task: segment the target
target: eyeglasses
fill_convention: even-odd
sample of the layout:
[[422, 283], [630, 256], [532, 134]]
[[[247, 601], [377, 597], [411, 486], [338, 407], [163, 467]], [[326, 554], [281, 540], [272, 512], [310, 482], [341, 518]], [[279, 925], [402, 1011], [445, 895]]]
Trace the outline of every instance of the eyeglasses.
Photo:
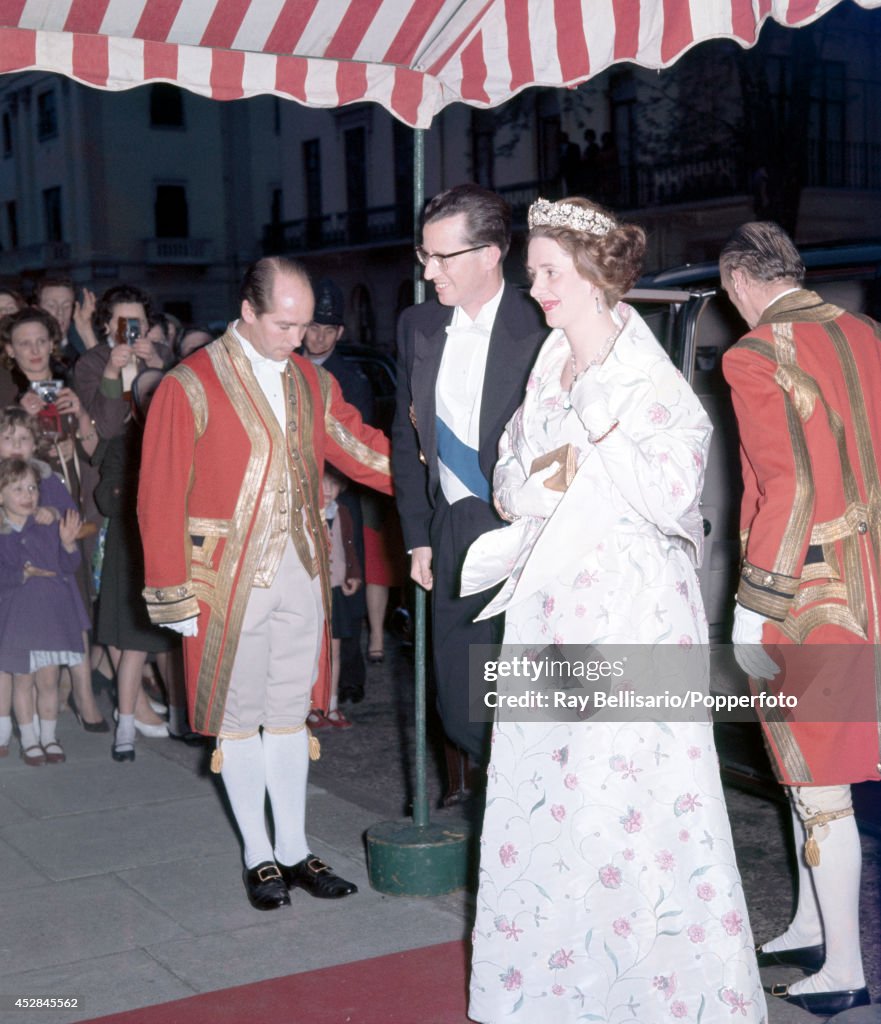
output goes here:
[[480, 250], [488, 247], [488, 243], [479, 245], [446, 254], [436, 253], [428, 253], [421, 247], [416, 247], [415, 251], [416, 257], [420, 264], [424, 267], [428, 267], [432, 260], [435, 260], [440, 270], [444, 272], [448, 269], [447, 264], [449, 260], [460, 255]]

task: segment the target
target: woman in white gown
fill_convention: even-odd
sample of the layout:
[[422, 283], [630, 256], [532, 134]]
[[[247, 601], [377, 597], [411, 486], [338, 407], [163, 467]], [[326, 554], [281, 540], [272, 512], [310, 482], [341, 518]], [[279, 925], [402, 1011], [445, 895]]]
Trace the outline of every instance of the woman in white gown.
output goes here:
[[[761, 1024], [766, 1011], [720, 780], [711, 726], [706, 720], [663, 723], [648, 721], [521, 722], [498, 719], [494, 729], [483, 833], [469, 1015], [478, 1022], [681, 1022]], [[581, 198], [552, 203], [540, 200], [531, 206], [528, 266], [534, 296], [552, 327], [529, 380], [524, 401], [503, 434], [493, 485], [498, 509], [513, 525], [482, 537], [468, 553], [462, 588], [473, 592], [507, 580], [484, 614], [506, 610], [505, 652], [516, 656], [554, 644], [678, 644], [705, 658], [708, 634], [695, 569], [701, 552], [702, 522], [698, 506], [711, 430], [705, 411], [635, 310], [619, 301], [640, 273], [646, 236]], [[559, 466], [530, 474], [534, 460], [568, 443], [575, 451], [577, 471], [564, 492], [543, 486]]]

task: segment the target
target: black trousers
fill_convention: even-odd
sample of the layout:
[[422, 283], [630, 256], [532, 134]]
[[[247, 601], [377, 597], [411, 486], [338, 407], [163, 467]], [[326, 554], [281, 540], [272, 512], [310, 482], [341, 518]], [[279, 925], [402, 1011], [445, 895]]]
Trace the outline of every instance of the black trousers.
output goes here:
[[469, 695], [469, 646], [475, 644], [500, 646], [503, 632], [503, 615], [478, 622], [472, 621], [495, 595], [497, 588], [465, 597], [459, 595], [462, 563], [471, 543], [485, 531], [504, 526], [487, 503], [475, 498], [467, 498], [449, 506], [442, 498], [435, 510], [431, 528], [433, 585], [431, 599], [432, 650], [438, 709], [444, 729], [449, 739], [466, 751], [477, 764], [485, 764], [488, 758], [491, 723], [480, 719], [488, 716], [481, 699], [484, 688], [476, 683]]

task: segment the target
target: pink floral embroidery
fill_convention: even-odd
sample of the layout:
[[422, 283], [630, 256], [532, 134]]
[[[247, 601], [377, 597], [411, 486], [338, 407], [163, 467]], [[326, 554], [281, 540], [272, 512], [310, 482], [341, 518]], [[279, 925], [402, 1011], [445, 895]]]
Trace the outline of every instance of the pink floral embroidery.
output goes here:
[[739, 1010], [742, 1016], [747, 1016], [747, 1007], [752, 1004], [752, 1000], [746, 1000], [742, 993], [738, 993], [731, 989], [724, 989], [721, 994], [722, 1000], [732, 1008], [732, 1014]]
[[664, 995], [665, 1000], [670, 1000], [675, 993], [676, 989], [676, 978], [674, 973], [669, 976], [658, 975], [653, 978], [652, 986]]
[[671, 1004], [670, 1009], [672, 1016], [676, 1018], [682, 1018], [686, 1016], [688, 1012], [686, 1004], [680, 1000], [676, 1000]]
[[701, 469], [704, 464], [703, 455], [699, 452], [693, 452], [692, 454], [693, 462], [696, 468]]
[[563, 969], [574, 964], [573, 951], [567, 951], [562, 948], [552, 954], [548, 961], [548, 966], [553, 970]]
[[692, 746], [688, 748], [687, 754], [690, 760], [695, 760], [699, 759], [702, 755], [702, 752], [700, 748], [696, 746]]
[[551, 805], [550, 812], [553, 818], [558, 822], [560, 822], [564, 820], [566, 816], [566, 810], [564, 806], [559, 804]]
[[679, 816], [685, 813], [694, 811], [702, 805], [699, 800], [697, 794], [692, 794], [687, 792], [678, 796], [674, 804], [674, 815]]
[[681, 842], [685, 842], [689, 841], [690, 837], [690, 832], [686, 829], [681, 829], [678, 834], [678, 838]]
[[499, 976], [506, 990], [510, 991], [514, 991], [521, 988], [522, 982], [522, 976], [521, 972], [510, 966], [506, 973]]
[[670, 491], [672, 497], [681, 497], [685, 492], [683, 484], [677, 480], [672, 483]]
[[648, 416], [652, 423], [659, 425], [667, 423], [670, 418], [670, 412], [663, 404], [655, 402], [648, 408]]
[[703, 882], [698, 885], [696, 890], [698, 898], [704, 901], [710, 901], [716, 897], [716, 889], [709, 882]]
[[686, 597], [688, 596], [688, 586], [685, 581], [679, 580], [675, 586], [677, 591], [681, 596]]
[[644, 770], [635, 766], [632, 760], [628, 762], [624, 756], [620, 755], [614, 755], [610, 760], [610, 766], [612, 770], [622, 774], [622, 780], [630, 778], [636, 781], [637, 774], [641, 773]]
[[596, 571], [582, 570], [575, 579], [574, 584], [576, 587], [583, 588], [588, 588], [598, 581], [598, 574]]
[[555, 598], [551, 595], [545, 596], [542, 606], [542, 612], [545, 617], [549, 617], [553, 612], [555, 604]]
[[553, 640], [554, 644], [559, 646], [565, 644], [565, 639], [562, 634], [558, 633], [554, 633]]
[[518, 855], [518, 851], [512, 843], [509, 842], [502, 845], [499, 850], [500, 861], [504, 867], [509, 867], [517, 862]]
[[627, 833], [633, 833], [641, 830], [642, 826], [642, 813], [632, 807], [628, 807], [628, 814], [618, 819]]
[[622, 878], [620, 870], [612, 864], [606, 864], [599, 869], [599, 878], [603, 886], [612, 889], [620, 888]]
[[739, 934], [742, 930], [743, 920], [737, 911], [732, 909], [722, 916], [721, 922], [727, 934], [733, 936]]
[[566, 988], [559, 984], [554, 984], [552, 987], [552, 993], [557, 996], [561, 996], [565, 994]]
[[675, 865], [675, 858], [669, 850], [663, 850], [655, 855], [655, 862], [663, 871], [672, 871]]
[[523, 933], [523, 929], [518, 926], [514, 922], [510, 922], [503, 916], [496, 919], [494, 923], [497, 931], [505, 935], [506, 939], [512, 939], [516, 942], [519, 941], [519, 936]]
[[578, 604], [575, 609], [575, 615], [580, 618], [585, 616], [587, 610], [584, 605]]
[[631, 933], [632, 929], [628, 921], [622, 917], [613, 922], [613, 929], [616, 935], [627, 938]]
[[682, 634], [679, 639], [679, 645], [684, 648], [689, 649], [693, 646], [693, 638], [686, 634]]
[[565, 767], [568, 762], [569, 749], [568, 745], [561, 748], [555, 749], [552, 753], [552, 759], [560, 764], [561, 768]]
[[694, 924], [688, 927], [687, 932], [690, 941], [694, 943], [699, 943], [705, 941], [706, 935], [704, 928], [698, 924]]
[[622, 854], [623, 858], [627, 861], [633, 861], [635, 857], [635, 853], [633, 849], [627, 847]]
[[578, 785], [578, 776], [572, 773], [570, 773], [565, 776], [564, 781], [564, 785], [567, 789], [572, 790], [576, 789]]

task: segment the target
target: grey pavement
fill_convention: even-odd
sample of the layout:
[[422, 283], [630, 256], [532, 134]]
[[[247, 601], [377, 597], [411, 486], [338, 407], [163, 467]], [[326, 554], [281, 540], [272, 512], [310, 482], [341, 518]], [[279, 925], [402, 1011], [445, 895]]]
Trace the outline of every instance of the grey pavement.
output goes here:
[[[110, 757], [110, 737], [82, 732], [71, 714], [62, 715], [58, 732], [69, 757], [65, 765], [31, 768], [20, 761], [15, 740], [0, 770], [0, 995], [67, 995], [80, 997], [80, 1011], [0, 1011], [0, 1021], [61, 1024], [238, 985], [461, 938], [470, 933], [472, 900], [466, 891], [430, 898], [390, 897], [372, 890], [368, 882], [362, 833], [377, 821], [403, 818], [412, 793], [412, 673], [406, 651], [393, 642], [384, 666], [369, 666], [368, 699], [350, 709], [356, 727], [344, 732], [322, 729], [323, 755], [311, 772], [307, 827], [313, 851], [359, 885], [359, 894], [338, 902], [319, 901], [295, 891], [292, 907], [265, 914], [251, 909], [244, 895], [238, 840], [217, 781], [208, 771], [207, 752], [167, 740], [138, 740], [135, 764], [115, 764]], [[729, 805], [754, 933], [760, 939], [778, 933], [787, 922], [792, 892], [784, 832], [786, 816], [777, 802], [728, 788]], [[865, 838], [864, 905], [873, 908], [863, 923], [870, 987], [876, 999], [881, 992], [878, 958], [879, 840]], [[771, 1002], [769, 1024], [795, 1024], [815, 1018], [782, 1002]], [[432, 806], [440, 794], [440, 771], [433, 755], [428, 769]], [[768, 971], [765, 982], [786, 981], [786, 971]], [[433, 820], [456, 820], [456, 811], [433, 812]]]

